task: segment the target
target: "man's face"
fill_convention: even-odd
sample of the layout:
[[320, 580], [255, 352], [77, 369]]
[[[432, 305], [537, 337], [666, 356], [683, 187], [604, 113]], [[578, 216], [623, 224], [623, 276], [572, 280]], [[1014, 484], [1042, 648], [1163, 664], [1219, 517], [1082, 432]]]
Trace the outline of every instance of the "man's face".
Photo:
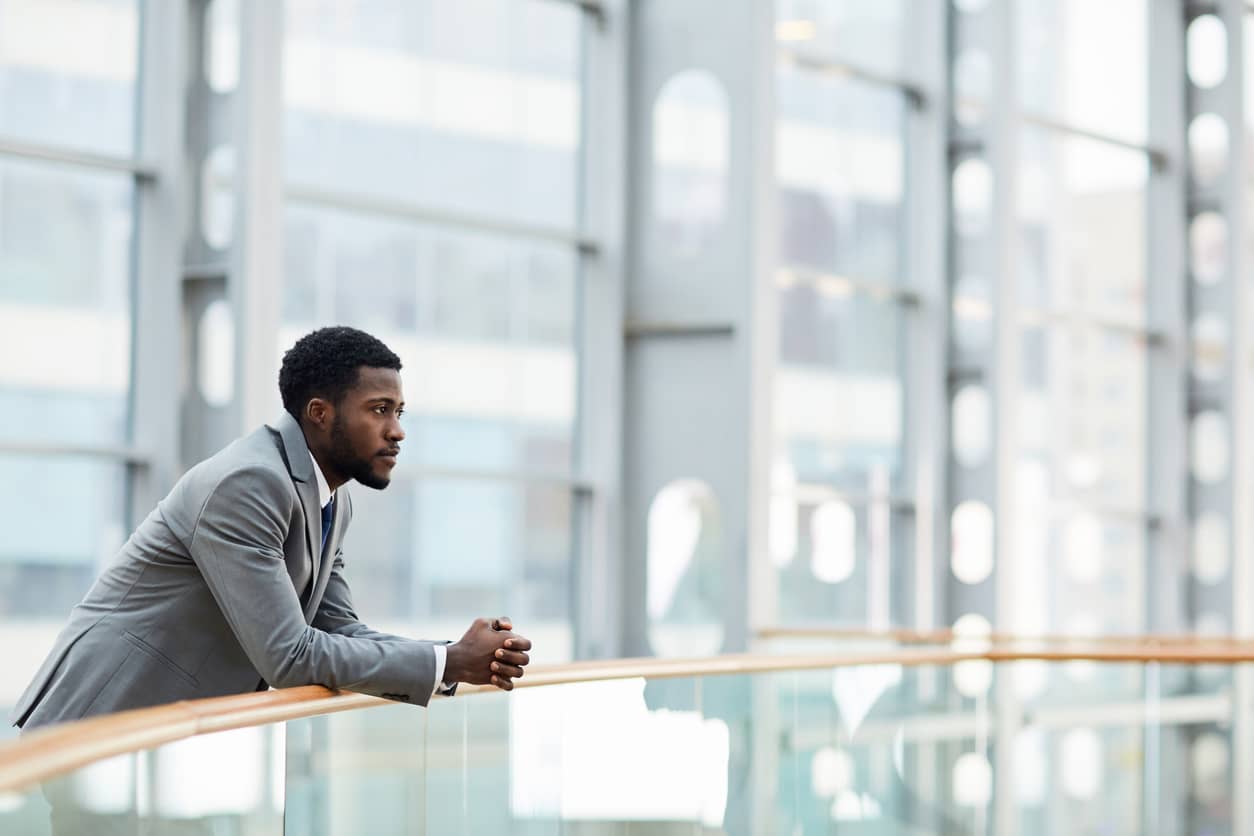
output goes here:
[[362, 366], [359, 370], [357, 384], [348, 390], [336, 409], [330, 432], [330, 465], [347, 479], [354, 479], [368, 487], [380, 490], [388, 486], [399, 452], [399, 446], [405, 435], [399, 421], [404, 404], [400, 375], [397, 370]]

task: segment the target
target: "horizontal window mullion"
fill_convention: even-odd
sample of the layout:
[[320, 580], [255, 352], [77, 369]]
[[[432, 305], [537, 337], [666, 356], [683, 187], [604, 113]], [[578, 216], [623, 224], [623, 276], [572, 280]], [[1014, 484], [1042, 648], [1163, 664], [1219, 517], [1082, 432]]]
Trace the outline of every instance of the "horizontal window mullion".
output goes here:
[[290, 184], [284, 187], [284, 196], [294, 203], [375, 215], [408, 219], [418, 223], [498, 234], [511, 237], [544, 241], [570, 246], [587, 255], [596, 255], [601, 248], [598, 242], [564, 230], [521, 224], [435, 209], [418, 204], [366, 195], [356, 195], [300, 184]]
[[22, 142], [0, 136], [0, 156], [18, 158], [106, 171], [126, 172], [132, 174], [139, 182], [156, 181], [158, 176], [156, 166], [142, 161], [126, 158], [92, 153], [50, 145]]
[[30, 442], [0, 441], [0, 455], [31, 455], [69, 457], [85, 457], [111, 459], [131, 465], [145, 467], [150, 465], [153, 457], [150, 453], [136, 448], [118, 445], [72, 444], [62, 444]]

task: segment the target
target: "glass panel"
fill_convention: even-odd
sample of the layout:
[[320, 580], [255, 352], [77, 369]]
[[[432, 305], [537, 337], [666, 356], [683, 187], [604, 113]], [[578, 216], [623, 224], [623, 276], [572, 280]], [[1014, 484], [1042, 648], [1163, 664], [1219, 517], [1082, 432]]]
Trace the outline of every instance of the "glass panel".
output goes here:
[[779, 259], [785, 267], [795, 266], [858, 279], [900, 283], [903, 278], [903, 243], [905, 239], [904, 194], [905, 163], [903, 142], [905, 99], [899, 92], [855, 81], [781, 67], [777, 72], [776, 175], [779, 192]]
[[1022, 449], [1018, 490], [1025, 508], [1039, 508], [1045, 500], [1070, 501], [1089, 508], [1094, 504], [1125, 511], [1142, 510], [1146, 505], [1147, 411], [1147, 349], [1136, 337], [1096, 327], [1025, 328], [1022, 335], [1022, 389], [1018, 402]]
[[126, 174], [98, 173], [14, 160], [0, 160], [0, 331], [7, 346], [39, 346], [38, 350], [0, 352], [0, 408], [5, 416], [0, 429], [2, 440], [61, 444], [125, 442], [129, 436], [128, 398], [131, 380], [131, 307], [132, 183]]
[[849, 62], [859, 67], [889, 73], [900, 73], [906, 60], [904, 35], [907, 7], [921, 0], [776, 0], [776, 40], [781, 46], [794, 48], [806, 54], [837, 61]]
[[1029, 307], [1057, 307], [1097, 313], [1140, 324], [1146, 319], [1146, 191], [1149, 168], [1144, 154], [1088, 139], [1035, 130], [1024, 130], [1023, 138], [1019, 219], [1023, 255], [1020, 268], [1021, 303]]
[[1017, 0], [1019, 90], [1025, 111], [1057, 118], [1081, 128], [1134, 141], [1144, 141], [1147, 132], [1148, 66], [1148, 12], [1146, 0], [1111, 0], [1097, 4], [1083, 0]]
[[[404, 461], [431, 466], [556, 474], [570, 473], [576, 400], [575, 315], [577, 256], [567, 247], [423, 226], [397, 220], [330, 210], [296, 207], [287, 210], [282, 345], [287, 346], [316, 326], [335, 323], [363, 328], [387, 342], [402, 358], [409, 424]], [[362, 292], [363, 277], [369, 277], [370, 292]]]
[[127, 157], [131, 156], [135, 145], [136, 96], [139, 23], [138, 0], [0, 0], [0, 135], [28, 142], [44, 143]]
[[[383, 836], [430, 832], [421, 827], [427, 815], [427, 763], [441, 757], [441, 741], [428, 737], [428, 712], [411, 706], [386, 706], [365, 711], [352, 711], [294, 721], [287, 724], [286, 745], [286, 801], [282, 833], [294, 834], [367, 833]], [[458, 713], [450, 705], [439, 716]]]
[[477, 616], [511, 615], [519, 632], [534, 641], [533, 661], [545, 662], [567, 661], [572, 655], [571, 617], [572, 503], [569, 488], [467, 478], [409, 478], [400, 469], [387, 491], [353, 490], [354, 517], [344, 543], [345, 576], [351, 586], [356, 610], [371, 627], [403, 635], [436, 639], [457, 639]]
[[0, 541], [0, 659], [5, 660], [7, 674], [0, 678], [0, 707], [7, 715], [52, 645], [71, 608], [84, 596], [100, 569], [113, 558], [127, 536], [124, 513], [126, 470], [122, 465], [91, 459], [29, 455], [0, 454], [0, 507], [5, 508], [5, 535]]
[[174, 836], [180, 834], [243, 833], [258, 836], [280, 836], [283, 832], [284, 790], [284, 725], [272, 725], [223, 732], [186, 739], [159, 748], [104, 760], [51, 780], [0, 805], [0, 832], [41, 836], [45, 834], [117, 834], [121, 836]]
[[858, 494], [887, 494], [903, 485], [905, 402], [902, 379], [903, 312], [895, 303], [881, 302], [820, 282], [797, 281], [780, 289], [780, 364], [775, 376], [774, 419], [778, 450], [792, 471], [786, 482], [821, 484]]
[[509, 0], [418, 1], [381, 3], [358, 0], [286, 0], [284, 169], [290, 183], [419, 204], [437, 209], [569, 229], [575, 226], [580, 113], [580, 8], [571, 4]]

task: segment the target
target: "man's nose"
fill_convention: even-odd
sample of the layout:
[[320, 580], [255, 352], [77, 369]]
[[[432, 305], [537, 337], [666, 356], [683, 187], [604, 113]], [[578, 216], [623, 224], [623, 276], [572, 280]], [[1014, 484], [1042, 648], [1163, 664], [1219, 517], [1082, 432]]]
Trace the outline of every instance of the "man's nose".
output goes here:
[[398, 417], [394, 418], [389, 424], [387, 436], [389, 440], [398, 442], [403, 440], [406, 436], [405, 432]]

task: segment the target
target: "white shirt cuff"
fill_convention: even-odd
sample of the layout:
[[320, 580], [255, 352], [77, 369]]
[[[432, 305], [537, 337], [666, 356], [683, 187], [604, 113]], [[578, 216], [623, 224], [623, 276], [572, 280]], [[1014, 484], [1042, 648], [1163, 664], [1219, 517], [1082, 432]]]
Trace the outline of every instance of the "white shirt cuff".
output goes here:
[[433, 648], [435, 655], [435, 670], [434, 685], [432, 694], [448, 694], [456, 683], [446, 683], [443, 678], [446, 665], [447, 650], [444, 644], [434, 644]]

